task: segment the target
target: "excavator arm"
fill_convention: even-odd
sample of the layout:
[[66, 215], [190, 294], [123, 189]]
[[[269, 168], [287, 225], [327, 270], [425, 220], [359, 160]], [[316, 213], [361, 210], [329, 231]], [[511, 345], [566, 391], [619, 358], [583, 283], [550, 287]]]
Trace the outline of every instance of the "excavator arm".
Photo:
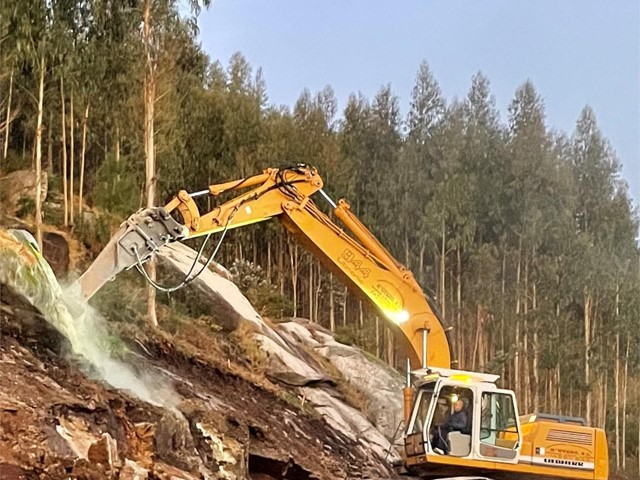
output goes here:
[[[189, 194], [183, 190], [163, 208], [146, 209], [134, 214], [127, 220], [79, 281], [83, 296], [88, 299], [107, 281], [123, 270], [142, 263], [148, 259], [164, 244], [224, 231], [267, 220], [276, 217], [329, 270], [340, 278], [350, 290], [376, 307], [380, 314], [403, 333], [399, 338], [403, 349], [413, 368], [420, 367], [423, 354], [425, 329], [428, 343], [427, 364], [434, 367], [450, 368], [452, 363], [448, 333], [435, 313], [435, 308], [409, 271], [399, 263], [358, 219], [344, 200], [334, 203], [322, 190], [323, 182], [316, 170], [310, 166], [301, 165], [290, 168], [265, 170], [262, 174], [236, 181], [211, 186], [206, 190]], [[213, 196], [241, 190], [245, 191], [202, 215], [195, 200], [198, 196], [209, 195]], [[310, 196], [319, 191], [331, 205], [335, 216], [345, 227], [340, 227], [316, 206]], [[175, 220], [174, 216], [180, 216], [181, 223]]]

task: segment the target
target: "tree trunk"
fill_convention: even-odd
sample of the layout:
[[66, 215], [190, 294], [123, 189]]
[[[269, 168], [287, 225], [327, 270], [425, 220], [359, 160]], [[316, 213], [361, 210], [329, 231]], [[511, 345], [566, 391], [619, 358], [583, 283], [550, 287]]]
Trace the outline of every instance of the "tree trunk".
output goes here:
[[329, 276], [329, 302], [330, 306], [329, 311], [329, 324], [331, 332], [335, 332], [335, 299], [334, 292], [333, 277], [331, 273]]
[[[628, 364], [630, 348], [630, 336], [627, 335], [625, 354], [624, 360], [625, 360], [623, 376], [622, 395], [622, 441], [621, 450], [622, 462], [621, 464], [623, 471], [626, 470], [626, 421], [627, 401], [628, 381]], [[640, 430], [640, 424], [638, 426]]]
[[347, 323], [347, 309], [348, 291], [347, 287], [344, 287], [343, 294], [342, 310], [343, 315], [342, 322], [342, 326], [345, 327]]
[[410, 245], [408, 233], [407, 229], [405, 229], [404, 236], [404, 255], [405, 259], [404, 262], [407, 269], [410, 269]]
[[53, 111], [50, 109], [47, 127], [47, 167], [48, 179], [53, 175], [53, 150], [52, 139]]
[[419, 279], [420, 283], [424, 283], [424, 263], [425, 251], [426, 247], [424, 243], [425, 242], [423, 242], [420, 249], [419, 258]]
[[477, 304], [476, 321], [476, 331], [475, 338], [473, 355], [472, 360], [472, 371], [479, 371], [477, 365], [481, 366], [481, 362], [479, 358], [480, 352], [482, 348], [482, 308], [480, 304]]
[[103, 138], [103, 151], [104, 155], [103, 156], [103, 161], [107, 161], [108, 157], [109, 147], [109, 142], [108, 133], [106, 129], [105, 129], [103, 133], [104, 137]]
[[573, 384], [570, 385], [569, 405], [569, 416], [573, 417]]
[[285, 261], [285, 247], [284, 249], [285, 241], [285, 234], [282, 232], [278, 232], [278, 275], [279, 291], [281, 295], [284, 295], [285, 277], [285, 267], [284, 269]]
[[314, 312], [314, 317], [317, 324], [321, 322], [320, 314], [319, 313], [321, 296], [322, 286], [322, 273], [319, 264], [316, 270], [317, 276], [315, 284]]
[[[555, 401], [558, 414], [562, 415], [563, 410], [562, 401], [562, 391], [560, 383], [561, 377], [561, 366], [563, 359], [563, 349], [559, 347], [558, 352], [555, 377], [555, 386], [556, 390], [555, 395]], [[560, 300], [558, 299], [555, 304], [556, 335], [559, 340], [561, 337], [560, 314]], [[561, 292], [562, 281], [562, 277], [560, 273], [557, 274], [557, 292]]]
[[116, 132], [115, 153], [115, 159], [116, 163], [120, 162], [121, 153], [120, 138], [120, 134], [119, 127], [120, 126], [116, 125]]
[[516, 315], [516, 325], [514, 347], [515, 345], [514, 366], [514, 370], [515, 390], [517, 398], [522, 399], [522, 394], [520, 382], [520, 364], [519, 360], [520, 348], [520, 332], [521, 320], [520, 318], [521, 302], [520, 298], [521, 294], [520, 290], [521, 274], [521, 256], [522, 250], [521, 245], [522, 243], [520, 238], [518, 249], [518, 259], [516, 277], [516, 307], [515, 311]]
[[[616, 464], [616, 469], [620, 469], [621, 463], [621, 457], [620, 418], [620, 373], [621, 363], [620, 340], [620, 324], [619, 319], [620, 307], [619, 303], [620, 295], [620, 287], [618, 282], [616, 283], [615, 304], [616, 337], [615, 366], [615, 434]], [[625, 456], [623, 452], [621, 456]]]
[[[616, 469], [619, 469], [621, 464], [620, 459], [620, 405], [620, 334], [618, 330], [616, 333], [615, 358], [615, 439], [616, 461]], [[617, 308], [618, 292], [618, 287], [616, 290], [616, 318], [618, 312]]]
[[439, 299], [441, 314], [444, 321], [446, 318], [446, 284], [445, 286], [446, 278], [445, 271], [446, 263], [445, 259], [446, 255], [446, 240], [445, 221], [443, 215], [442, 224], [442, 236], [440, 257], [439, 286]]
[[460, 347], [462, 343], [461, 334], [462, 336], [462, 284], [461, 277], [462, 269], [461, 254], [461, 250], [459, 247], [457, 250], [457, 264], [456, 281], [457, 285], [456, 298], [457, 302], [456, 323], [456, 336], [458, 339], [457, 345], [458, 349], [458, 361], [462, 361]]
[[81, 158], [80, 171], [79, 191], [78, 208], [78, 213], [80, 216], [80, 221], [82, 224], [83, 218], [83, 210], [82, 208], [83, 198], [84, 176], [85, 170], [86, 139], [87, 135], [87, 128], [89, 112], [89, 103], [87, 103], [83, 119], [82, 136]]
[[601, 414], [600, 423], [600, 428], [605, 429], [606, 425], [606, 419], [608, 391], [608, 370], [605, 370], [604, 374], [601, 377], [602, 384], [601, 393], [601, 401], [600, 410]]
[[379, 318], [376, 314], [375, 319], [375, 354], [377, 358], [380, 358], [380, 331]]
[[313, 323], [315, 320], [313, 314], [313, 308], [314, 304], [313, 299], [314, 286], [313, 271], [313, 259], [311, 255], [309, 255], [309, 271], [308, 269], [309, 275], [308, 291], [309, 311], [309, 320]]
[[65, 100], [63, 79], [61, 76], [60, 83], [61, 109], [61, 156], [62, 166], [61, 170], [62, 174], [63, 190], [63, 225], [68, 227], [69, 219], [68, 194], [67, 171], [67, 163], [66, 126]]
[[11, 117], [11, 106], [12, 102], [13, 82], [13, 65], [11, 68], [10, 77], [8, 97], [6, 118], [5, 127], [5, 140], [3, 146], [3, 160], [7, 159], [8, 151], [9, 135], [10, 131]]
[[395, 367], [395, 339], [393, 331], [388, 327], [386, 329], [387, 333], [386, 338], [387, 336], [387, 357], [388, 363], [391, 367]]
[[[501, 271], [501, 302], [500, 335], [501, 349], [503, 356], [506, 352], [505, 335], [505, 323], [506, 279], [506, 247], [504, 247], [503, 250], [502, 266]], [[506, 362], [503, 362], [501, 369], [501, 376], [504, 380], [505, 376]]]
[[[146, 162], [145, 175], [145, 190], [147, 207], [153, 207], [155, 202], [156, 178], [154, 121], [155, 117], [156, 83], [156, 65], [153, 54], [151, 16], [151, 0], [145, 0], [143, 8], [143, 36], [145, 48], [146, 60], [143, 88], [144, 98], [144, 129]], [[151, 285], [147, 286], [147, 324], [153, 328], [158, 327], [156, 308], [156, 289]], [[156, 277], [156, 264], [154, 258], [147, 263], [147, 272], [153, 281]]]
[[271, 240], [272, 239], [268, 238], [267, 243], [267, 262], [266, 273], [267, 279], [269, 283], [272, 283], [272, 253]]
[[552, 395], [553, 389], [553, 377], [552, 375], [553, 371], [549, 369], [544, 370], [545, 384], [544, 407], [545, 411], [549, 411], [554, 412], [556, 411], [555, 407], [553, 404], [553, 399]]
[[529, 363], [530, 359], [529, 350], [529, 340], [528, 336], [529, 332], [528, 323], [529, 301], [529, 262], [528, 251], [525, 254], [525, 268], [524, 277], [523, 314], [524, 326], [523, 330], [524, 334], [523, 343], [523, 359], [522, 363], [523, 371], [523, 381], [524, 405], [526, 413], [531, 411], [530, 393], [530, 380]]
[[41, 250], [43, 245], [42, 240], [42, 161], [42, 131], [44, 88], [44, 81], [46, 65], [44, 55], [41, 56], [39, 64], [40, 68], [39, 74], [38, 93], [37, 122], [36, 125], [35, 151], [36, 181], [35, 204], [35, 222], [36, 240]]
[[[250, 230], [251, 234], [252, 246], [252, 255], [253, 263], [254, 265], [258, 265], [258, 250], [257, 245], [256, 230], [255, 228]], [[208, 198], [210, 198], [209, 195]]]
[[298, 249], [297, 244], [293, 243], [289, 238], [288, 240], [289, 254], [290, 259], [291, 273], [292, 292], [293, 302], [293, 316], [295, 317], [298, 315], [297, 298], [298, 263]]
[[590, 383], [590, 370], [589, 366], [590, 360], [590, 332], [592, 300], [591, 295], [585, 286], [584, 293], [584, 359], [585, 363], [584, 372], [584, 381], [587, 389], [585, 411], [585, 417], [588, 425], [591, 425], [591, 409], [592, 395]]
[[556, 393], [555, 391], [556, 397], [556, 402], [557, 410], [558, 414], [563, 415], [564, 410], [562, 402], [562, 398], [563, 390], [561, 387], [561, 371], [560, 362], [556, 367], [555, 383]]
[[72, 88], [70, 96], [70, 139], [69, 137], [70, 145], [70, 154], [69, 159], [70, 163], [69, 182], [69, 197], [70, 219], [70, 223], [73, 227], [75, 218], [74, 211], [74, 174], [75, 154], [74, 124], [75, 120], [74, 115], [74, 93]]
[[535, 281], [532, 286], [532, 310], [534, 311], [533, 332], [533, 364], [532, 368], [533, 372], [533, 412], [539, 412], [539, 373], [538, 371], [539, 359], [537, 314], [535, 313], [537, 308], [537, 286]]

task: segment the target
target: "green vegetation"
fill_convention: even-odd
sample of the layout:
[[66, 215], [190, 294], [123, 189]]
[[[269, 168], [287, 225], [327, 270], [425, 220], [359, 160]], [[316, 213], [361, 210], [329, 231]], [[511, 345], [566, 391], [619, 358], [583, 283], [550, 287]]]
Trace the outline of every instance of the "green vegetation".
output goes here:
[[233, 278], [234, 282], [251, 303], [261, 315], [277, 319], [292, 315], [292, 305], [290, 301], [278, 291], [276, 286], [269, 282], [263, 269], [258, 265], [243, 259], [240, 259], [233, 262], [229, 270]]

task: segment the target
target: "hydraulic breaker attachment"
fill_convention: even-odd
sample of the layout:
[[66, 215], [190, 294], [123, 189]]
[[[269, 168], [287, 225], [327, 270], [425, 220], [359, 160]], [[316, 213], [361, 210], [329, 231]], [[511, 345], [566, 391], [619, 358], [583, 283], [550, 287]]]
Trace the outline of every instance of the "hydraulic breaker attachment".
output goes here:
[[142, 210], [132, 215], [124, 222], [92, 264], [78, 280], [83, 298], [87, 300], [93, 296], [106, 282], [122, 271], [130, 268], [149, 259], [159, 248], [168, 243], [181, 240], [188, 236], [188, 229], [174, 219], [161, 207], [154, 207]]

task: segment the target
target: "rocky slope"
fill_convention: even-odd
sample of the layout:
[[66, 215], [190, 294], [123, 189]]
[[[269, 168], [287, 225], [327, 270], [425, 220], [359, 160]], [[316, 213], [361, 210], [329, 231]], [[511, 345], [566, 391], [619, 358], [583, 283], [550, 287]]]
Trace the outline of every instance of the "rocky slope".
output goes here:
[[[354, 348], [337, 343], [324, 329], [299, 319], [273, 325], [260, 317], [219, 267], [189, 285], [188, 297], [211, 315], [183, 322], [170, 334], [127, 323], [109, 323], [111, 343], [109, 354], [133, 369], [140, 381], [167, 384], [172, 391], [170, 403], [164, 398], [141, 400], [135, 389], [115, 389], [100, 378], [100, 370], [72, 353], [68, 340], [48, 324], [37, 311], [7, 284], [1, 288], [0, 385], [0, 478], [90, 478], [155, 479], [228, 478], [394, 478], [388, 466], [395, 453], [390, 447], [401, 410], [398, 374]], [[162, 253], [164, 269], [184, 272], [195, 254], [185, 246], [176, 245]], [[366, 414], [349, 404], [345, 388], [358, 391], [366, 405]], [[118, 292], [118, 279], [108, 293]]]

